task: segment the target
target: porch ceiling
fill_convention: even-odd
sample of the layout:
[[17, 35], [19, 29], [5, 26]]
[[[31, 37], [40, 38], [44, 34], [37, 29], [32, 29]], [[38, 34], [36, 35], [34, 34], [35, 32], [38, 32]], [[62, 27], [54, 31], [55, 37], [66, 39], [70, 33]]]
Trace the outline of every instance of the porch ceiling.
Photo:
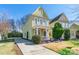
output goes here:
[[34, 26], [32, 28], [34, 29], [36, 28], [45, 29], [50, 27], [42, 26]]

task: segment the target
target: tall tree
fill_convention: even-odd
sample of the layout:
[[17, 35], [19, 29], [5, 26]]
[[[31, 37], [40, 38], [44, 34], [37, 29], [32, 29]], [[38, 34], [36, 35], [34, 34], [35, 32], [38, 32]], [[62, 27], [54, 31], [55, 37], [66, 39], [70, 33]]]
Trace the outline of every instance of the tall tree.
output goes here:
[[11, 31], [16, 31], [16, 27], [14, 19], [9, 19], [9, 20]]
[[73, 16], [74, 18], [73, 22], [72, 20], [71, 23], [74, 22], [79, 22], [79, 5], [77, 5], [75, 6], [71, 8], [70, 8]]
[[62, 25], [61, 24], [57, 22], [58, 23], [55, 23], [53, 30], [52, 28], [53, 33], [52, 31], [53, 37], [56, 41], [57, 40], [60, 39], [64, 31]]
[[0, 18], [0, 34], [2, 35], [6, 35], [10, 30], [10, 25], [8, 19], [8, 15], [5, 13], [3, 13]]
[[15, 24], [16, 22], [16, 25], [17, 31], [21, 31], [22, 25], [22, 21], [20, 20], [16, 20]]

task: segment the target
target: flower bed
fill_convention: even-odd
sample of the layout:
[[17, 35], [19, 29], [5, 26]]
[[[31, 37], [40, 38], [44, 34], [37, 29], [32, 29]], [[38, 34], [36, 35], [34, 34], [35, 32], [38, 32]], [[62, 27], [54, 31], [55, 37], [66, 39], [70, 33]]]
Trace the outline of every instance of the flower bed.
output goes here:
[[[70, 55], [75, 54], [79, 54], [79, 43], [78, 45], [79, 41], [75, 41], [71, 40], [69, 41], [56, 42], [46, 44], [45, 47], [58, 53], [64, 55]], [[77, 51], [78, 51], [78, 52], [77, 53]]]

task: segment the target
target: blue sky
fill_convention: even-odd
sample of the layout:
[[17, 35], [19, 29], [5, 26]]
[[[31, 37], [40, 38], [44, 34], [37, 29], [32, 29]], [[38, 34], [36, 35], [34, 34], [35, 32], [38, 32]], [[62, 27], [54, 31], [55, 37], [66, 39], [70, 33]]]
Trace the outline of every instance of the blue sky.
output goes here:
[[50, 19], [55, 17], [61, 13], [64, 12], [66, 16], [67, 16], [69, 20], [74, 20], [75, 18], [75, 16], [73, 16], [72, 11], [72, 9], [70, 9], [79, 5], [70, 5], [56, 4], [42, 4], [44, 5], [40, 4], [0, 4], [0, 13], [5, 12], [10, 16], [8, 17], [15, 19], [15, 20], [19, 19], [25, 15], [33, 13], [36, 9], [40, 6], [44, 9], [47, 14], [49, 18]]

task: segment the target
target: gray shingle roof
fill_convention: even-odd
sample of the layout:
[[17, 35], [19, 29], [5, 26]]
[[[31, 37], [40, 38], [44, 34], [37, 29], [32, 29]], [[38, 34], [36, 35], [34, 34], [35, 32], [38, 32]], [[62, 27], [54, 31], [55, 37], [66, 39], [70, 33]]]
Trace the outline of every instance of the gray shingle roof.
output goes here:
[[60, 14], [50, 21], [50, 24], [55, 21], [56, 21], [63, 15], [65, 14], [63, 13]]

